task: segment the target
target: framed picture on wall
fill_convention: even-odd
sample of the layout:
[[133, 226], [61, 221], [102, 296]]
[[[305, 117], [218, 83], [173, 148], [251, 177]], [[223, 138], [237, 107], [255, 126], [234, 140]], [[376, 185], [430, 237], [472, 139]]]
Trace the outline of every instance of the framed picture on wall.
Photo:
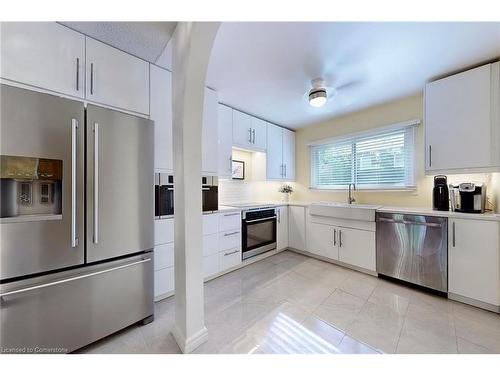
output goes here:
[[232, 160], [232, 179], [243, 180], [244, 180], [245, 176], [245, 165], [244, 161]]

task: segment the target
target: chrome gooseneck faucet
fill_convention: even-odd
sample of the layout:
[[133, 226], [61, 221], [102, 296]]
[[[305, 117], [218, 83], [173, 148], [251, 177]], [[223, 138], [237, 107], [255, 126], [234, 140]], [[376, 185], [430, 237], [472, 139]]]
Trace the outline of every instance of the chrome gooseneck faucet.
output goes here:
[[[356, 187], [354, 183], [350, 183], [349, 185], [348, 192], [348, 204], [351, 204], [355, 202], [355, 199], [353, 195], [353, 191], [357, 190], [356, 189]], [[351, 188], [351, 184], [352, 186], [352, 191]]]

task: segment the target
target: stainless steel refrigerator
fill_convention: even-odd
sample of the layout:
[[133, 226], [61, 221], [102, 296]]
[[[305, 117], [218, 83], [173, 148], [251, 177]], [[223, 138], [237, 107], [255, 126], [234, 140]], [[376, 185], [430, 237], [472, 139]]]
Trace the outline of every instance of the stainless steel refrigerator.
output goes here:
[[153, 178], [154, 126], [152, 121], [80, 102], [5, 85], [0, 85], [1, 112], [0, 133], [0, 195], [1, 199], [0, 238], [1, 243], [0, 266], [0, 313], [1, 317], [0, 348], [3, 352], [62, 352], [73, 351], [138, 321], [150, 322], [153, 315], [153, 272], [154, 220]]

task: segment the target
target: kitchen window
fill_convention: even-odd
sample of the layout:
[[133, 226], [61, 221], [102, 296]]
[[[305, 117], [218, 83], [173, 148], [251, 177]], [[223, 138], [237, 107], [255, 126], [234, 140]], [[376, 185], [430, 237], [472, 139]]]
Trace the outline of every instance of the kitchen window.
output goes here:
[[352, 134], [348, 136], [314, 143], [310, 144], [311, 168], [311, 188], [318, 189], [346, 189], [350, 183], [355, 183], [357, 189], [389, 190], [398, 189], [415, 189], [414, 162], [414, 134], [415, 128], [419, 121], [414, 120], [404, 123], [391, 125], [374, 131]]

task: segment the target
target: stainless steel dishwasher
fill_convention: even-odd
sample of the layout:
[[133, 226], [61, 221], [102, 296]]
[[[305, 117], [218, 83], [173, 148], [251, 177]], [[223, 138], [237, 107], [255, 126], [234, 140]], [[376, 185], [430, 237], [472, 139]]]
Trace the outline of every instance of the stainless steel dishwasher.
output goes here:
[[377, 270], [379, 274], [402, 280], [442, 292], [447, 292], [448, 288], [447, 271], [448, 261], [447, 218], [430, 216], [383, 213], [377, 213], [376, 224], [376, 236]]

